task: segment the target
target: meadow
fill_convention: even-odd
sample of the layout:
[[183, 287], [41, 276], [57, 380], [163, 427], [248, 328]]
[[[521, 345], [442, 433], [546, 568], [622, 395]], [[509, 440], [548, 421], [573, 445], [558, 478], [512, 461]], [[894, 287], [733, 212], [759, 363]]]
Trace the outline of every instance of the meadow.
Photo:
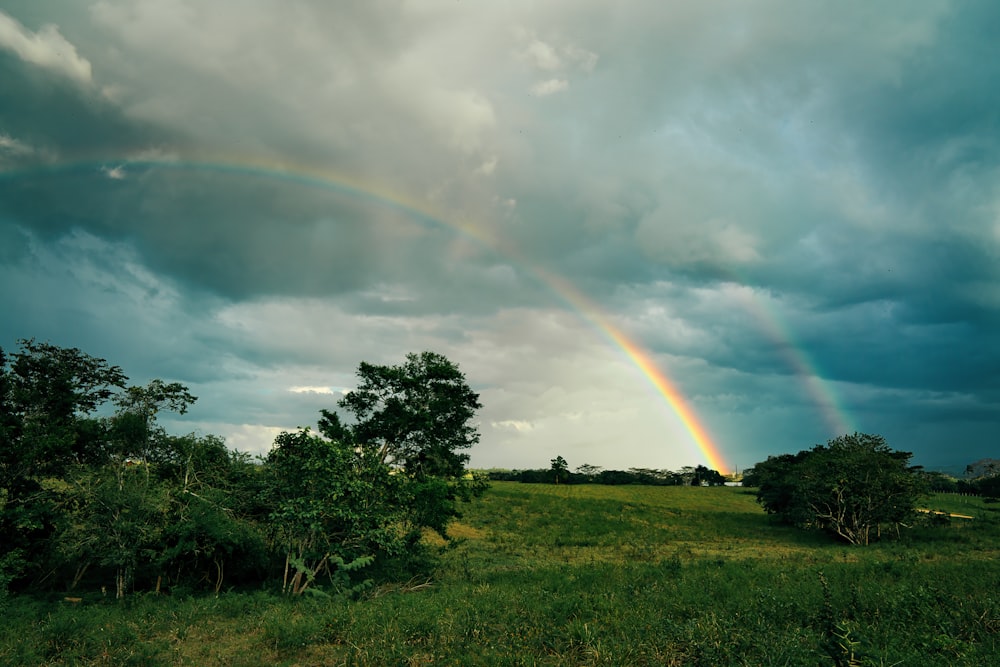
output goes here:
[[973, 516], [973, 520], [929, 520], [895, 540], [862, 547], [841, 546], [825, 536], [778, 525], [760, 509], [749, 489], [729, 488], [517, 484], [498, 482], [480, 499], [464, 507], [462, 519], [452, 524], [450, 545], [428, 537], [443, 552], [431, 578], [375, 588], [356, 600], [334, 597], [281, 598], [272, 591], [224, 591], [217, 596], [135, 594], [120, 603], [98, 593], [78, 594], [82, 600], [14, 596], [0, 603], [5, 622], [0, 632], [0, 664], [21, 665], [772, 665], [1000, 665], [1000, 506], [972, 497], [936, 494], [925, 507]]

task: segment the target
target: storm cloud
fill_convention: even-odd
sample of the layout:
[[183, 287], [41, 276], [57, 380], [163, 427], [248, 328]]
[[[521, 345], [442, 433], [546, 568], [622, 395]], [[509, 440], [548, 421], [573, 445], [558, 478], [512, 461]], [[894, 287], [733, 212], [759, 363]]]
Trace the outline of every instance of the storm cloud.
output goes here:
[[358, 362], [397, 363], [409, 352], [432, 348], [457, 362], [482, 398], [482, 442], [472, 453], [473, 466], [538, 467], [560, 454], [575, 465], [678, 467], [705, 460], [680, 417], [609, 334], [609, 326], [631, 341], [677, 386], [731, 468], [826, 441], [845, 427], [878, 434], [929, 466], [960, 466], [995, 452], [1000, 415], [1000, 136], [1000, 10], [992, 3], [668, 2], [420, 3], [64, 1], [14, 1], [0, 11], [0, 343], [8, 350], [23, 336], [79, 348], [123, 366], [136, 383], [156, 377], [185, 382], [201, 400], [170, 428], [221, 433], [233, 447], [263, 453], [278, 430], [310, 425], [351, 386]]

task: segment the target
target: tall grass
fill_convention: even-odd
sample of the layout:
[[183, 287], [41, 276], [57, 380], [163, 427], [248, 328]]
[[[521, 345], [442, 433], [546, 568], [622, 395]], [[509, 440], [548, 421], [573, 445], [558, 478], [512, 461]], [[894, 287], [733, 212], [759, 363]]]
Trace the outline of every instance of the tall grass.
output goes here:
[[727, 488], [557, 486], [497, 483], [483, 499], [466, 510], [431, 585], [385, 587], [358, 602], [339, 598], [288, 600], [262, 592], [225, 593], [217, 598], [136, 597], [120, 605], [94, 594], [81, 602], [12, 598], [0, 636], [0, 664], [174, 664], [178, 665], [327, 664], [390, 665], [444, 664], [509, 665], [986, 665], [1000, 662], [1000, 512], [976, 499], [936, 496], [933, 508], [976, 516], [917, 528], [898, 542], [884, 542], [865, 548], [841, 546], [822, 536], [773, 524], [744, 489]]

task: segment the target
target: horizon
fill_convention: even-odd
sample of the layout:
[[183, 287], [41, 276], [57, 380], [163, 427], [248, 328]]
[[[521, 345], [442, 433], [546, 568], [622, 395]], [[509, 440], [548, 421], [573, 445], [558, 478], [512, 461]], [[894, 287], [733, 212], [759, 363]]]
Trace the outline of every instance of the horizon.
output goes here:
[[876, 434], [926, 467], [955, 467], [996, 455], [1000, 423], [1000, 111], [1000, 47], [986, 26], [1000, 25], [1000, 6], [989, 2], [820, 6], [780, 0], [761, 6], [643, 0], [613, 6], [588, 2], [380, 5], [294, 1], [294, 9], [224, 0], [179, 8], [125, 0], [94, 2], [12, 0], [0, 12], [0, 304], [0, 347], [31, 336], [109, 360], [142, 384], [155, 377], [183, 383], [202, 399], [184, 416], [163, 416], [169, 431], [215, 433], [236, 450], [265, 453], [278, 432], [313, 422], [354, 384], [358, 363], [397, 364], [410, 352], [433, 349], [457, 363], [484, 405], [470, 466], [529, 465], [555, 457], [607, 466], [742, 468], [855, 431]]

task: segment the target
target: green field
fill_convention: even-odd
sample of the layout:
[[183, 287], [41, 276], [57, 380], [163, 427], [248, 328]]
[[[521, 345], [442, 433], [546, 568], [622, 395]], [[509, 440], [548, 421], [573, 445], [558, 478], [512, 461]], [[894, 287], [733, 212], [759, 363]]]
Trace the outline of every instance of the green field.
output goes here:
[[960, 496], [935, 496], [926, 507], [976, 517], [914, 528], [899, 541], [860, 547], [840, 546], [823, 536], [773, 524], [747, 490], [736, 488], [561, 486], [496, 483], [485, 496], [467, 507], [432, 579], [382, 587], [357, 602], [335, 598], [280, 599], [268, 592], [225, 592], [217, 597], [135, 595], [120, 604], [95, 592], [79, 601], [14, 597], [0, 604], [5, 620], [0, 641], [0, 664], [359, 665], [976, 665], [1000, 664], [1000, 505]]

